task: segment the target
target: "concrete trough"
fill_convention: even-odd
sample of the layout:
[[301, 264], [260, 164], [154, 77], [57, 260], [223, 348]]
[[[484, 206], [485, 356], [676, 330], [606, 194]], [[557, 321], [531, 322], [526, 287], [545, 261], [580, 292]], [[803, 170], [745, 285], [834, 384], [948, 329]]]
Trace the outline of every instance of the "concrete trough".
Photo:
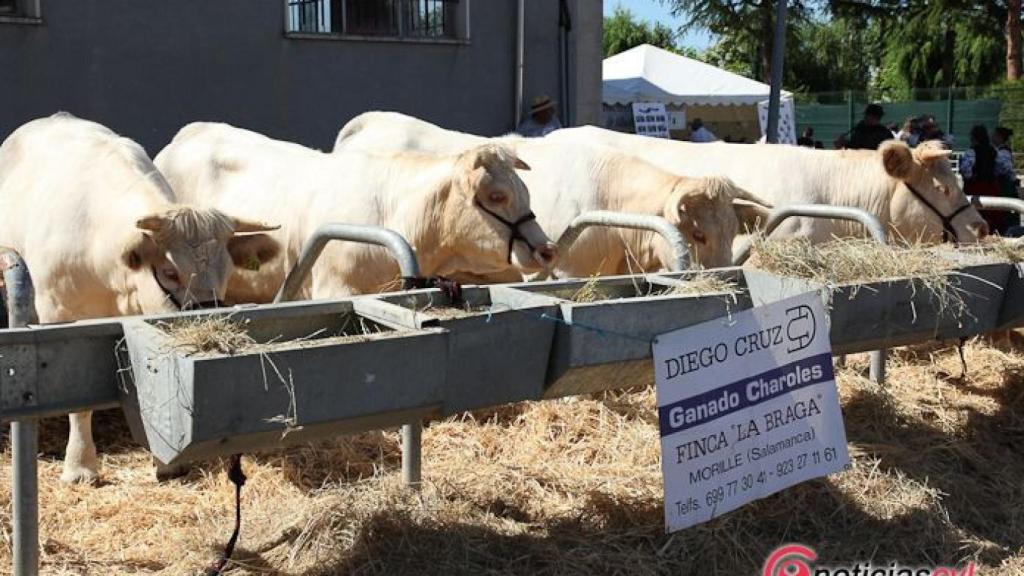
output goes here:
[[983, 264], [966, 266], [946, 274], [951, 290], [955, 290], [964, 303], [962, 311], [946, 306], [919, 281], [907, 278], [831, 286], [801, 278], [785, 277], [753, 268], [745, 269], [744, 273], [754, 305], [761, 305], [811, 291], [819, 292], [830, 314], [830, 332], [834, 354], [848, 354], [935, 340], [955, 339], [990, 332], [996, 327], [1003, 301], [1003, 293], [1010, 269], [1006, 264]]
[[358, 313], [389, 326], [416, 329], [438, 327], [446, 334], [448, 366], [443, 395], [443, 411], [445, 415], [529, 399], [541, 399], [544, 390], [545, 377], [555, 331], [558, 307], [552, 300], [532, 294], [497, 286], [489, 287], [463, 287], [460, 302], [453, 302], [449, 296], [437, 289], [422, 290], [378, 297], [359, 298], [354, 302]]
[[[697, 273], [687, 272], [663, 275], [606, 277], [589, 280], [578, 279], [518, 284], [512, 288], [548, 297], [558, 304], [560, 317], [547, 374], [546, 398], [567, 396], [620, 388], [653, 384], [651, 341], [659, 334], [721, 317], [750, 306], [739, 269], [732, 268], [712, 272], [724, 279], [735, 283], [739, 291], [691, 295], [672, 294], [675, 286]], [[598, 296], [594, 301], [580, 302], [574, 297], [585, 287]]]
[[[445, 366], [445, 336], [438, 330], [398, 330], [357, 315], [350, 300], [255, 307], [231, 312], [230, 320], [259, 344], [230, 353], [190, 352], [167, 333], [167, 321], [151, 318], [125, 319], [121, 359], [130, 361], [131, 370], [122, 369], [121, 399], [135, 440], [146, 446], [161, 462], [170, 465], [277, 445], [284, 441], [297, 442], [357, 430], [395, 426], [414, 419], [436, 414], [440, 405]], [[213, 311], [180, 317], [175, 321], [194, 322], [226, 313]]]

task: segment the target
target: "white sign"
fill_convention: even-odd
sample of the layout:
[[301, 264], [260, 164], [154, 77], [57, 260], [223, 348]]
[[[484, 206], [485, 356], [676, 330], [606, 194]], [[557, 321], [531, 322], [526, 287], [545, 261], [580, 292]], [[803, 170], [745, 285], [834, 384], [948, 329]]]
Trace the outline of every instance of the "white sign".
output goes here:
[[664, 103], [636, 103], [635, 101], [632, 105], [635, 129], [635, 134], [663, 138], [670, 138], [668, 123], [668, 116]]
[[667, 531], [680, 530], [708, 520], [803, 481], [841, 470], [849, 461], [842, 418], [833, 374], [831, 348], [824, 307], [817, 293], [810, 293], [735, 314], [728, 320], [718, 319], [658, 336], [653, 345], [654, 365], [661, 440]]

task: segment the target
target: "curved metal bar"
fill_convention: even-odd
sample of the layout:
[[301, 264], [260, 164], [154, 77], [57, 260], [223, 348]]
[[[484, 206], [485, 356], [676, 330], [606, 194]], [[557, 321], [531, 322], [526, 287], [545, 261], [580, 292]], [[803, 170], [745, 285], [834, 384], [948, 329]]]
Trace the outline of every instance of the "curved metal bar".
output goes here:
[[[793, 217], [804, 217], [852, 221], [861, 223], [876, 242], [883, 244], [887, 244], [887, 236], [884, 227], [877, 218], [863, 209], [825, 205], [805, 204], [783, 205], [773, 209], [765, 225], [764, 235], [768, 236], [786, 220]], [[749, 258], [753, 243], [749, 240], [734, 253], [734, 265], [740, 266]]]
[[652, 231], [662, 236], [668, 243], [673, 253], [673, 261], [668, 264], [673, 272], [689, 269], [690, 265], [688, 244], [678, 229], [662, 217], [658, 216], [608, 211], [592, 211], [580, 214], [573, 220], [557, 242], [559, 250], [567, 250], [578, 238], [585, 229], [593, 226], [622, 228]]
[[968, 199], [975, 208], [979, 210], [1012, 212], [1024, 215], [1024, 200], [1015, 198], [998, 197], [990, 196], [968, 196]]
[[[880, 244], [887, 244], [887, 236], [884, 227], [877, 218], [864, 210], [850, 207], [839, 207], [826, 205], [800, 204], [778, 206], [773, 210], [765, 227], [764, 236], [769, 235], [784, 221], [792, 217], [805, 217], [854, 221], [859, 222], [863, 225], [874, 240]], [[880, 385], [884, 385], [885, 377], [885, 362], [887, 350], [881, 349], [870, 352], [870, 362], [869, 375], [871, 380]], [[753, 242], [747, 241], [738, 251], [734, 257], [734, 265], [741, 265], [749, 258]]]
[[320, 227], [305, 243], [298, 261], [288, 274], [283, 284], [274, 299], [274, 303], [292, 300], [300, 289], [302, 284], [311, 271], [316, 261], [329, 241], [339, 240], [378, 245], [386, 248], [398, 262], [403, 280], [417, 278], [421, 275], [414, 250], [402, 236], [396, 232], [381, 227], [343, 224], [327, 224]]
[[[37, 465], [38, 443], [38, 427], [35, 418], [11, 422], [12, 471], [13, 576], [36, 576], [38, 572], [38, 470]], [[34, 287], [27, 266], [19, 254], [12, 249], [0, 247], [0, 267], [3, 271], [4, 289], [4, 300], [7, 310], [9, 327], [24, 327], [28, 324], [38, 322], [34, 299]]]

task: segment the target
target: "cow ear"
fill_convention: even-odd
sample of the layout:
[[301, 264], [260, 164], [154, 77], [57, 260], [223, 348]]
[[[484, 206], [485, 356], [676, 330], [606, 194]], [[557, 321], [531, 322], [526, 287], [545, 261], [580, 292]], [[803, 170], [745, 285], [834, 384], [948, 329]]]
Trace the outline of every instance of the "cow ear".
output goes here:
[[905, 143], [898, 141], [890, 140], [883, 143], [879, 150], [881, 154], [884, 167], [887, 173], [894, 178], [901, 180], [909, 180], [913, 175], [916, 167], [912, 151]]
[[528, 171], [532, 170], [530, 166], [524, 161], [516, 156], [515, 160], [514, 167], [519, 170]]
[[158, 233], [163, 229], [166, 224], [167, 219], [164, 215], [158, 214], [152, 214], [144, 217], [136, 221], [136, 225], [137, 229]]
[[736, 217], [739, 222], [741, 233], [763, 230], [771, 213], [770, 208], [756, 202], [745, 199], [738, 198], [734, 198], [732, 202], [733, 207]]
[[252, 271], [258, 271], [263, 264], [271, 260], [280, 253], [281, 246], [272, 236], [265, 234], [253, 234], [241, 236], [235, 236], [228, 240], [227, 248], [234, 264], [240, 268]]
[[129, 268], [133, 270], [138, 270], [147, 265], [152, 265], [158, 262], [162, 256], [159, 247], [149, 234], [144, 233], [140, 233], [137, 238], [126, 247], [121, 256], [122, 262]]

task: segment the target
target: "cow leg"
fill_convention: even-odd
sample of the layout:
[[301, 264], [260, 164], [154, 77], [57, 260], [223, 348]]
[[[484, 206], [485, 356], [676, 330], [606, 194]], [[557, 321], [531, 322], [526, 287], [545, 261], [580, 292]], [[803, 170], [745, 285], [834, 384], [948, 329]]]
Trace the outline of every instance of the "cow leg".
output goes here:
[[99, 465], [95, 445], [93, 441], [91, 426], [92, 411], [87, 412], [69, 414], [70, 426], [69, 437], [64, 462], [61, 480], [67, 483], [93, 483], [98, 480], [99, 472]]

